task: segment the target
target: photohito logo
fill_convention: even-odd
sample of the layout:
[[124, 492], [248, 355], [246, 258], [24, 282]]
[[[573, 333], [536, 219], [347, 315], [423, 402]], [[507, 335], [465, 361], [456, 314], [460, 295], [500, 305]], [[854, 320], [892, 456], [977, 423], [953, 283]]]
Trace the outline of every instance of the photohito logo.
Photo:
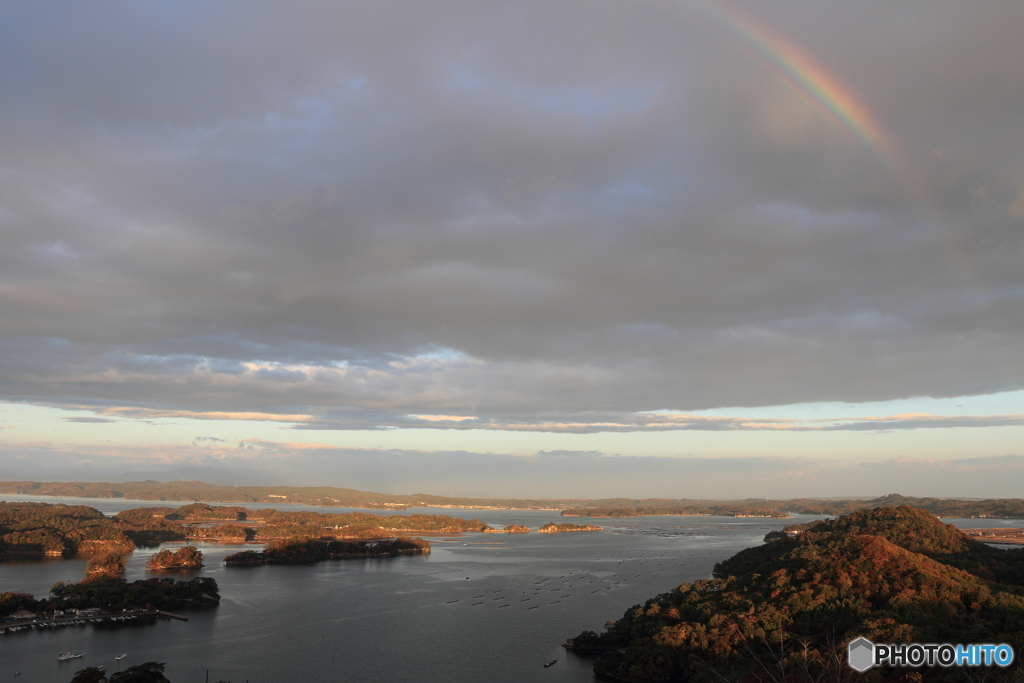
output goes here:
[[944, 667], [959, 666], [977, 667], [988, 666], [1007, 667], [1014, 661], [1014, 652], [1011, 646], [1004, 644], [917, 644], [877, 644], [863, 637], [859, 637], [848, 644], [848, 662], [850, 667], [859, 672], [863, 672], [875, 666], [905, 667], [938, 666]]

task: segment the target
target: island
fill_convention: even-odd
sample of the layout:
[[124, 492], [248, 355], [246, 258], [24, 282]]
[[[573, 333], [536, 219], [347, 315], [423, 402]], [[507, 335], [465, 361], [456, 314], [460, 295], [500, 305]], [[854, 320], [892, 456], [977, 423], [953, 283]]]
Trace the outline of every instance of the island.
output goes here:
[[88, 506], [39, 503], [0, 502], [0, 554], [11, 555], [63, 556], [67, 557], [101, 555], [107, 553], [127, 554], [134, 550], [135, 544], [126, 527]]
[[194, 546], [185, 546], [177, 550], [164, 549], [155, 554], [146, 564], [147, 568], [154, 570], [191, 570], [200, 568], [204, 566], [202, 553]]
[[501, 529], [496, 529], [492, 528], [484, 529], [485, 533], [529, 533], [530, 529], [526, 526], [514, 524], [510, 524]]
[[302, 540], [298, 539], [279, 541], [268, 544], [263, 551], [248, 550], [228, 555], [223, 562], [230, 567], [255, 566], [265, 564], [303, 564], [328, 559], [332, 560], [366, 558], [387, 558], [401, 555], [430, 554], [431, 544], [419, 538], [399, 537], [391, 540], [369, 541], [328, 541], [308, 539]]
[[124, 573], [126, 566], [125, 558], [123, 554], [115, 553], [105, 553], [90, 558], [87, 564], [86, 573], [88, 578], [96, 578], [104, 576], [119, 576]]
[[557, 524], [550, 522], [543, 525], [538, 529], [538, 533], [548, 534], [570, 532], [595, 531], [603, 531], [602, 527], [595, 525], [582, 525], [567, 523]]
[[[973, 539], [925, 510], [901, 506], [864, 510], [769, 535], [763, 545], [744, 550], [715, 567], [712, 579], [694, 581], [629, 608], [621, 618], [608, 624], [601, 634], [588, 630], [565, 642], [565, 648], [602, 652], [594, 665], [595, 672], [611, 679], [636, 683], [667, 680], [780, 681], [847, 680], [851, 673], [846, 661], [846, 644], [860, 636], [879, 643], [1009, 643], [1018, 653], [1024, 645], [1024, 549], [998, 549]], [[917, 672], [897, 668], [872, 670], [867, 680], [963, 681], [964, 669], [932, 667], [908, 679], [905, 674]], [[989, 681], [1009, 681], [1017, 672], [992, 669], [982, 671]]]

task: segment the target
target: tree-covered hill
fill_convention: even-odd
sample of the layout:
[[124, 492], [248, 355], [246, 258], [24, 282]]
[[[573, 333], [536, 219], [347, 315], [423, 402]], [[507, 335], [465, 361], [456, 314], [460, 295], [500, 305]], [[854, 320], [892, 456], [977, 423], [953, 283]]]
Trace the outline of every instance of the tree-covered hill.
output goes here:
[[[713, 579], [686, 584], [631, 608], [600, 635], [587, 631], [569, 642], [568, 646], [608, 650], [595, 664], [596, 672], [622, 681], [697, 680], [734, 681], [897, 680], [908, 671], [903, 669], [873, 669], [865, 678], [855, 674], [845, 663], [845, 644], [860, 635], [876, 642], [969, 643], [1010, 643], [1019, 653], [1024, 643], [1024, 550], [998, 550], [972, 540], [927, 512], [905, 506], [862, 511], [809, 526], [798, 533], [744, 551], [716, 566]], [[960, 669], [923, 670], [924, 681], [964, 680]], [[1009, 680], [1017, 672], [987, 671], [988, 681]]]
[[131, 552], [134, 546], [129, 527], [105, 516], [93, 508], [84, 506], [53, 505], [41, 503], [0, 503], [0, 553], [48, 554], [68, 556], [98, 552]]

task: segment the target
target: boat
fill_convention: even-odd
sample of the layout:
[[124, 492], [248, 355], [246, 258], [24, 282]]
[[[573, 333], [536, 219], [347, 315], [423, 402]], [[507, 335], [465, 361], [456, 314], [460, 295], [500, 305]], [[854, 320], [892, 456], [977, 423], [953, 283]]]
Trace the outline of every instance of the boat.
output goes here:
[[127, 653], [121, 653], [115, 657], [115, 660], [118, 661], [122, 660], [128, 656]]
[[557, 662], [557, 659], [554, 659], [544, 664], [545, 669], [546, 668], [549, 667], [553, 665]]
[[85, 654], [84, 651], [73, 655], [70, 651], [56, 657], [58, 661], [65, 661], [77, 658], [81, 658]]

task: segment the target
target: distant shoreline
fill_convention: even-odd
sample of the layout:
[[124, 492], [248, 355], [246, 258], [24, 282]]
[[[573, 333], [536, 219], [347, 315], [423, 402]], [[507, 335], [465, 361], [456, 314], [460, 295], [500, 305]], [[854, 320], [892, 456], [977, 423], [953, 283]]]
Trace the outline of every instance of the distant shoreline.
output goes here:
[[1024, 529], [1014, 528], [973, 528], [971, 529], [961, 529], [962, 532], [974, 539], [985, 543], [994, 544], [1024, 545]]
[[426, 494], [386, 494], [333, 487], [254, 486], [221, 486], [198, 481], [145, 481], [118, 483], [104, 482], [61, 482], [9, 481], [0, 483], [0, 495], [135, 501], [150, 503], [206, 503], [247, 506], [260, 505], [299, 505], [328, 509], [347, 508], [375, 511], [402, 512], [414, 508], [430, 508], [475, 511], [562, 511], [563, 516], [591, 516], [579, 512], [594, 511], [594, 517], [721, 516], [741, 518], [783, 518], [791, 514], [836, 516], [863, 509], [907, 505], [922, 509], [941, 518], [1024, 519], [1024, 498], [969, 500], [951, 498], [918, 498], [891, 494], [872, 499], [856, 497], [841, 499], [800, 498], [776, 500], [766, 498], [729, 500], [673, 498], [649, 499], [612, 498], [592, 499], [548, 499], [461, 497]]

